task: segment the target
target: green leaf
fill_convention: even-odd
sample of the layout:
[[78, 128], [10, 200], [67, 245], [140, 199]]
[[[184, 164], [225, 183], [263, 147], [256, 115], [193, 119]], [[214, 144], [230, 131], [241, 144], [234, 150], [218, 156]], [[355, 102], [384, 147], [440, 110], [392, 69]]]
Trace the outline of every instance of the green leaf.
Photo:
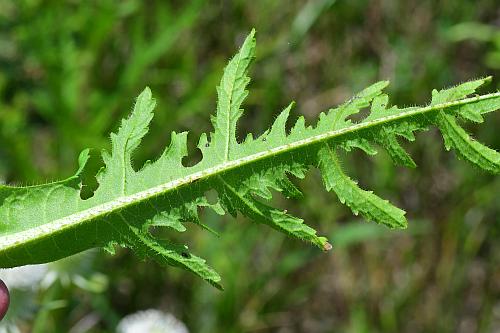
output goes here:
[[[147, 163], [136, 171], [132, 166], [133, 154], [148, 131], [156, 104], [148, 87], [137, 98], [132, 114], [121, 123], [119, 130], [111, 135], [111, 150], [102, 152], [104, 165], [97, 175], [99, 186], [92, 197], [85, 199], [80, 198], [81, 182], [80, 176], [88, 158], [88, 149], [80, 154], [78, 171], [66, 180], [29, 187], [0, 186], [0, 267], [9, 267], [53, 261], [95, 247], [114, 253], [116, 246], [129, 248], [142, 258], [150, 258], [161, 264], [176, 266], [188, 270], [220, 289], [220, 276], [200, 258], [191, 253], [186, 244], [176, 244], [172, 240], [175, 233], [188, 231], [191, 225], [216, 233], [199, 219], [199, 210], [209, 208], [220, 214], [243, 215], [259, 223], [269, 226], [294, 238], [307, 241], [324, 250], [330, 249], [331, 245], [304, 221], [272, 206], [270, 202], [275, 192], [280, 192], [288, 198], [302, 195], [292, 178], [304, 178], [311, 167], [318, 167], [322, 174], [326, 188], [333, 191], [354, 213], [392, 228], [405, 228], [407, 224], [403, 211], [369, 191], [363, 190], [343, 172], [336, 150], [359, 148], [373, 156], [376, 152], [376, 143], [386, 149], [397, 164], [414, 167], [414, 162], [397, 140], [401, 137], [413, 142], [415, 133], [436, 125], [444, 135], [446, 148], [455, 148], [460, 156], [487, 171], [498, 173], [499, 167], [498, 153], [472, 140], [457, 123], [457, 118], [481, 122], [484, 115], [500, 108], [500, 92], [467, 97], [490, 78], [469, 82], [447, 90], [433, 91], [432, 104], [422, 107], [400, 108], [388, 105], [389, 97], [382, 92], [389, 82], [378, 82], [365, 89], [343, 104], [321, 114], [316, 125], [306, 125], [304, 118], [300, 116], [287, 135], [286, 125], [292, 104], [284, 109], [270, 128], [259, 136], [248, 134], [242, 143], [236, 141], [237, 124], [243, 113], [242, 104], [247, 94], [249, 65], [254, 57], [255, 41], [253, 30], [225, 69], [217, 90], [218, 98], [216, 114], [212, 119], [214, 132], [200, 135], [198, 147], [202, 153], [201, 162], [186, 168], [181, 161], [187, 154], [187, 132], [172, 133], [169, 145], [157, 160]], [[358, 123], [350, 119], [365, 108], [369, 108], [369, 115]], [[206, 193], [216, 190], [218, 199], [209, 202]], [[162, 228], [161, 239], [155, 229]]]

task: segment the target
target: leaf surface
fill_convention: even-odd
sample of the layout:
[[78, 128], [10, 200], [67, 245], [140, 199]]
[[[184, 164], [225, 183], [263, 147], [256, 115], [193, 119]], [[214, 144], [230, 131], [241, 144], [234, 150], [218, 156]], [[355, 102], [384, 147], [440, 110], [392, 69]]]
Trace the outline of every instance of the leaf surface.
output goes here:
[[[131, 161], [152, 120], [155, 102], [148, 87], [139, 95], [130, 116], [123, 120], [118, 131], [111, 134], [111, 150], [102, 152], [104, 166], [97, 175], [99, 186], [91, 198], [80, 199], [81, 182], [80, 175], [88, 159], [88, 149], [82, 152], [79, 159], [79, 168], [75, 175], [59, 182], [27, 187], [0, 186], [0, 267], [9, 267], [53, 261], [95, 247], [100, 247], [113, 254], [116, 246], [128, 247], [142, 258], [150, 258], [164, 265], [177, 266], [192, 272], [220, 289], [220, 276], [201, 258], [194, 255], [185, 244], [177, 244], [168, 236], [188, 230], [191, 225], [216, 233], [210, 227], [202, 223], [198, 215], [201, 208], [213, 209], [217, 214], [243, 215], [258, 223], [266, 225], [297, 239], [309, 242], [321, 249], [328, 250], [332, 246], [301, 219], [269, 205], [274, 192], [280, 192], [287, 197], [297, 197], [303, 194], [290, 178], [304, 178], [311, 167], [319, 167], [327, 190], [335, 192], [340, 201], [367, 219], [392, 228], [405, 228], [407, 224], [404, 211], [369, 191], [362, 189], [342, 170], [337, 151], [341, 149], [348, 151], [358, 148], [371, 155], [376, 154], [378, 146], [386, 149], [396, 164], [411, 167], [417, 166], [398, 141], [402, 138], [413, 142], [415, 133], [436, 125], [443, 134], [446, 148], [455, 150], [460, 157], [489, 172], [500, 173], [499, 153], [473, 140], [459, 124], [458, 120], [483, 121], [483, 115], [500, 108], [500, 92], [471, 97], [489, 78], [468, 82], [453, 88], [433, 92], [431, 105], [405, 108], [389, 105], [389, 98], [383, 91], [389, 82], [381, 81], [365, 89], [343, 104], [322, 114], [315, 125], [307, 126], [303, 117], [299, 118], [287, 134], [286, 126], [292, 103], [283, 110], [269, 129], [259, 136], [248, 134], [243, 143], [236, 140], [237, 124], [243, 113], [242, 104], [248, 93], [248, 70], [254, 56], [255, 40], [253, 30], [226, 67], [217, 90], [218, 99], [216, 112], [212, 119], [213, 132], [201, 135], [198, 146], [202, 153], [202, 160], [194, 166], [184, 167], [182, 160], [187, 154], [187, 132], [173, 132], [168, 146], [156, 161], [148, 162], [138, 170], [134, 170]], [[369, 109], [369, 115], [360, 122], [352, 122], [351, 117], [365, 108]], [[210, 202], [204, 193], [214, 189], [218, 194], [217, 202]]]

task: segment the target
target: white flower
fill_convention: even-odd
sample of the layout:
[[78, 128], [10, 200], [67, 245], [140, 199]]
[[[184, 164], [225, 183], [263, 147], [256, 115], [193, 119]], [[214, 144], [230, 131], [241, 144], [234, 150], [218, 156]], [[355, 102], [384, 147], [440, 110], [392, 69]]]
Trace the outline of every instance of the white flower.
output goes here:
[[117, 333], [190, 333], [186, 327], [182, 322], [175, 318], [172, 314], [153, 309], [148, 309], [150, 310], [141, 311], [125, 316], [119, 323], [117, 329]]
[[0, 333], [21, 333], [20, 329], [15, 325], [10, 323], [0, 323]]
[[2, 279], [9, 288], [18, 288], [16, 289], [32, 288], [36, 289], [48, 270], [47, 264], [42, 264], [38, 265], [30, 265], [13, 268], [5, 269], [0, 269], [0, 279]]

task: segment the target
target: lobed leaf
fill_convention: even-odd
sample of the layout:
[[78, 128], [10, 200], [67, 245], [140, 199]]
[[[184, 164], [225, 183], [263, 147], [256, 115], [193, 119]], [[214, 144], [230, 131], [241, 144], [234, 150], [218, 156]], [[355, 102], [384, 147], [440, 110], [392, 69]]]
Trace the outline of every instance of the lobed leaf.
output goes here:
[[[274, 192], [281, 192], [287, 197], [298, 197], [302, 194], [291, 178], [304, 178], [311, 167], [319, 167], [327, 190], [335, 192], [340, 201], [348, 206], [354, 213], [391, 228], [405, 228], [407, 224], [404, 211], [359, 186], [343, 172], [337, 151], [358, 148], [371, 155], [377, 154], [377, 146], [385, 148], [396, 164], [415, 168], [415, 163], [401, 145], [399, 139], [415, 140], [414, 133], [436, 125], [443, 134], [446, 149], [455, 149], [460, 157], [489, 172], [498, 173], [500, 166], [499, 153], [473, 140], [458, 123], [457, 119], [482, 122], [484, 115], [500, 108], [500, 92], [468, 97], [491, 78], [468, 82], [453, 88], [433, 92], [431, 105], [421, 107], [401, 108], [389, 105], [389, 97], [382, 91], [389, 83], [383, 80], [368, 87], [343, 104], [322, 114], [314, 126], [306, 125], [304, 118], [300, 116], [287, 134], [286, 125], [292, 104], [283, 110], [269, 129], [259, 136], [249, 134], [241, 144], [236, 139], [237, 124], [243, 113], [242, 104], [248, 93], [248, 70], [254, 56], [255, 40], [253, 30], [226, 67], [217, 90], [217, 113], [212, 117], [213, 133], [200, 135], [198, 146], [202, 153], [201, 162], [186, 168], [181, 161], [187, 154], [187, 132], [173, 132], [168, 146], [156, 161], [148, 161], [140, 170], [134, 170], [131, 161], [152, 120], [155, 102], [148, 87], [138, 97], [130, 117], [122, 121], [119, 131], [111, 134], [111, 150], [102, 152], [104, 165], [97, 175], [99, 186], [91, 198], [80, 199], [81, 182], [80, 175], [88, 158], [88, 150], [83, 151], [79, 159], [79, 168], [75, 175], [59, 182], [27, 187], [0, 186], [0, 268], [53, 261], [95, 247], [114, 253], [116, 246], [129, 248], [142, 258], [150, 258], [164, 265], [177, 266], [190, 271], [220, 289], [220, 276], [201, 259], [191, 253], [186, 244], [176, 244], [171, 236], [175, 233], [188, 231], [189, 223], [215, 233], [210, 227], [202, 223], [199, 217], [200, 208], [209, 208], [220, 214], [243, 215], [295, 238], [309, 242], [323, 250], [329, 250], [332, 246], [304, 221], [270, 205]], [[365, 108], [369, 108], [369, 115], [359, 122], [353, 122], [352, 117]], [[214, 202], [209, 201], [205, 193], [215, 189], [219, 198]], [[170, 238], [160, 238], [154, 230], [159, 228]]]

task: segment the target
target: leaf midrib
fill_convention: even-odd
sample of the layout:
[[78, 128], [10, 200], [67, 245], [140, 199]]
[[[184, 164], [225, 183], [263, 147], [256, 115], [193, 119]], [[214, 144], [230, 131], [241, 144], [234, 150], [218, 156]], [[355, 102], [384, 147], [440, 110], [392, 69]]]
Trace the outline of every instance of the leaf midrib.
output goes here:
[[490, 99], [500, 97], [500, 92], [483, 95], [414, 109], [397, 114], [379, 118], [372, 121], [357, 124], [337, 130], [330, 131], [297, 141], [272, 148], [268, 150], [234, 160], [225, 162], [206, 169], [149, 189], [126, 196], [117, 198], [111, 201], [39, 226], [22, 231], [0, 237], [0, 252], [50, 235], [55, 232], [62, 232], [78, 225], [98, 218], [115, 210], [138, 204], [144, 201], [167, 193], [172, 190], [198, 180], [205, 179], [230, 170], [280, 154], [300, 149], [306, 146], [328, 140], [338, 136], [390, 122], [396, 120], [430, 112]]

